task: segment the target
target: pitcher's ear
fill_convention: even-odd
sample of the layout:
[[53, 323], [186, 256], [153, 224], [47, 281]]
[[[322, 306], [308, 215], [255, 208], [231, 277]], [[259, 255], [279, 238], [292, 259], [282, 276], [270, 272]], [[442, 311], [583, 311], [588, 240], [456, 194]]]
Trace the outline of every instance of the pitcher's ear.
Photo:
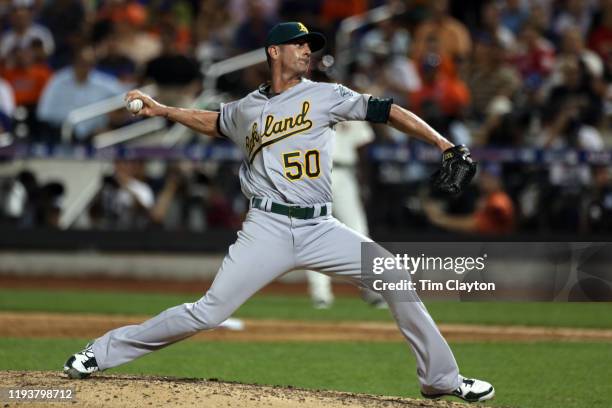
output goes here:
[[269, 46], [267, 50], [268, 50], [268, 54], [270, 57], [270, 58], [274, 59], [278, 58], [280, 51], [280, 47], [276, 45], [271, 45], [273, 46]]

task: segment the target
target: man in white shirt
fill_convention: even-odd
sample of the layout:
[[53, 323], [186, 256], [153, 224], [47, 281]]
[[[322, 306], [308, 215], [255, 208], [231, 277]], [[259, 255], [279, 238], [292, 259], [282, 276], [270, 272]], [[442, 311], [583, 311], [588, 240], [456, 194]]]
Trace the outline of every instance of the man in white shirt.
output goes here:
[[32, 14], [33, 0], [14, 0], [12, 5], [11, 28], [0, 37], [0, 55], [4, 58], [16, 47], [27, 47], [35, 40], [40, 40], [46, 55], [49, 56], [54, 52], [55, 46], [53, 36], [47, 28], [39, 24], [32, 22]]

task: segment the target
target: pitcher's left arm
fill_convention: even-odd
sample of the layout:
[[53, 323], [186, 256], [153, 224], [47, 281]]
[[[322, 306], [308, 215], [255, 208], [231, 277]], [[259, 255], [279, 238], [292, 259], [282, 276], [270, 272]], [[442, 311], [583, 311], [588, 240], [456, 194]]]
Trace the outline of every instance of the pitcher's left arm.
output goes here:
[[387, 124], [402, 132], [409, 134], [436, 146], [442, 151], [444, 151], [454, 146], [452, 143], [440, 134], [423, 120], [413, 113], [395, 104], [392, 104], [390, 110]]

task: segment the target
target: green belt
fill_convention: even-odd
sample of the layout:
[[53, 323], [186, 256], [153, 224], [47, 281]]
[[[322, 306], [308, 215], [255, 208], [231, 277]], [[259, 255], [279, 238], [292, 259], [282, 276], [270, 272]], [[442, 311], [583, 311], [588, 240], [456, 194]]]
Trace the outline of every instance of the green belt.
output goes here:
[[[315, 207], [304, 207], [290, 206], [278, 203], [272, 202], [270, 212], [294, 218], [303, 219], [309, 219], [314, 218], [315, 211]], [[262, 210], [261, 205], [263, 201], [261, 198], [254, 198], [252, 201], [252, 206]], [[327, 215], [327, 205], [321, 206], [319, 217]]]

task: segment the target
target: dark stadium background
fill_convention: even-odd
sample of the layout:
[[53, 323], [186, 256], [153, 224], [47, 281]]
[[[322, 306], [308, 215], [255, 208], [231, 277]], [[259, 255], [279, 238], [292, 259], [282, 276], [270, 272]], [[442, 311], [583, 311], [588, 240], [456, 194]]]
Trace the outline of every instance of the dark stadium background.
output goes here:
[[[278, 21], [301, 20], [312, 30], [324, 32], [329, 40], [326, 50], [315, 57], [312, 68], [315, 78], [342, 82], [362, 92], [394, 97], [395, 101], [419, 114], [453, 142], [469, 144], [481, 170], [469, 190], [458, 199], [431, 196], [428, 180], [440, 160], [438, 154], [416, 141], [385, 126], [375, 126], [376, 141], [360, 149], [361, 161], [357, 167], [372, 237], [380, 241], [479, 239], [540, 240], [607, 240], [612, 228], [611, 130], [612, 8], [609, 1], [544, 0], [540, 1], [401, 1], [333, 0], [299, 1], [266, 0], [140, 1], [15, 0], [2, 2], [0, 48], [0, 129], [0, 247], [8, 249], [72, 249], [194, 251], [223, 252], [232, 241], [248, 206], [240, 191], [237, 175], [241, 157], [230, 143], [184, 132], [168, 123], [148, 122], [144, 125], [122, 108], [121, 96], [128, 89], [155, 84], [157, 97], [168, 104], [218, 109], [219, 103], [243, 96], [265, 81], [267, 68], [260, 53], [248, 53], [261, 47], [268, 29]], [[438, 213], [453, 219], [473, 219], [472, 227], [458, 229], [430, 222]], [[124, 197], [125, 183], [136, 179], [144, 206]], [[89, 121], [71, 111], [78, 108], [87, 115], [95, 103], [103, 109]], [[225, 60], [238, 56], [229, 62], [231, 72], [217, 76]], [[78, 72], [82, 82], [70, 79], [71, 72]]]

